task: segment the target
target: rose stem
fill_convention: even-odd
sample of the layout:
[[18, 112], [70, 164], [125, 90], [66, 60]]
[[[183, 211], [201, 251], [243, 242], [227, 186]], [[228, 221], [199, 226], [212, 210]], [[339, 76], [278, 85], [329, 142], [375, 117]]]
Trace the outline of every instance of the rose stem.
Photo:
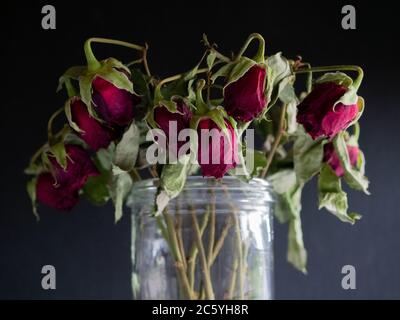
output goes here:
[[278, 147], [283, 134], [285, 130], [285, 118], [287, 106], [285, 103], [281, 108], [281, 112], [278, 130], [277, 135], [270, 151], [267, 157], [267, 160], [266, 165], [263, 170], [261, 174], [261, 178], [265, 178], [268, 172], [268, 170], [272, 162], [274, 156]]
[[[167, 226], [166, 228], [160, 215], [156, 217], [157, 224], [160, 229], [162, 234], [168, 245], [175, 261], [175, 265], [180, 285], [185, 292], [186, 297], [190, 300], [193, 300], [193, 294], [191, 289], [189, 283], [185, 270], [183, 268], [182, 256], [180, 255], [179, 248], [173, 222], [167, 211], [166, 207], [163, 212], [163, 217]], [[149, 170], [153, 178], [157, 178], [157, 173]]]
[[187, 270], [187, 264], [185, 252], [183, 243], [182, 230], [182, 217], [180, 213], [178, 201], [178, 198], [177, 200], [177, 204], [175, 216], [176, 216], [176, 230], [178, 245], [182, 259], [182, 260], [184, 267], [185, 273]]
[[84, 50], [88, 65], [88, 70], [93, 71], [101, 67], [100, 62], [96, 58], [93, 53], [91, 46], [92, 43], [100, 43], [117, 45], [126, 47], [142, 52], [142, 57], [145, 62], [146, 58], [147, 49], [147, 45], [141, 46], [134, 44], [118, 40], [102, 38], [90, 38], [85, 41], [84, 46]]
[[361, 84], [364, 74], [362, 68], [358, 66], [348, 65], [337, 65], [335, 66], [327, 66], [308, 68], [304, 69], [294, 70], [294, 73], [301, 74], [299, 73], [319, 72], [340, 71], [338, 70], [345, 71], [355, 71], [359, 74], [353, 84], [356, 90], [358, 89]]
[[143, 64], [145, 71], [147, 75], [147, 76], [151, 77], [151, 73], [149, 67], [147, 59], [148, 45], [146, 42], [143, 50], [142, 53]]
[[218, 51], [215, 49], [215, 45], [213, 43], [213, 45], [209, 43], [208, 39], [206, 34], [203, 34], [203, 41], [206, 47], [209, 51], [214, 53], [218, 59], [222, 61], [227, 63], [231, 62], [231, 59], [226, 56], [222, 54]]
[[[215, 241], [216, 213], [216, 198], [215, 194], [214, 189], [211, 188], [210, 192], [211, 196], [211, 212], [209, 224], [209, 237], [207, 253], [207, 257], [208, 265], [209, 269], [211, 269], [211, 260], [213, 255], [213, 250]], [[211, 274], [211, 270], [209, 271]]]
[[[175, 81], [181, 79], [183, 76], [184, 78], [185, 73], [181, 74], [179, 74], [175, 75], [165, 78], [157, 83], [157, 86], [155, 87], [154, 94], [155, 100], [158, 96], [159, 100], [161, 96], [162, 98], [161, 91], [161, 87], [165, 84], [169, 82]], [[209, 71], [208, 68], [201, 68], [203, 69], [198, 69], [196, 72], [196, 74], [204, 73]]]
[[240, 299], [243, 300], [244, 298], [244, 293], [243, 289], [244, 285], [244, 262], [243, 257], [242, 242], [239, 222], [237, 216], [237, 209], [232, 203], [232, 201], [229, 193], [225, 185], [222, 185], [223, 188], [227, 198], [228, 198], [228, 202], [231, 209], [231, 214], [233, 218], [235, 228], [236, 244], [236, 252], [238, 256], [239, 278], [239, 289]]
[[247, 49], [250, 43], [255, 39], [259, 41], [259, 47], [255, 57], [252, 59], [259, 63], [264, 62], [265, 58], [265, 41], [263, 37], [258, 33], [252, 33], [247, 39], [244, 45], [243, 45], [235, 59], [235, 61], [239, 60], [240, 58], [244, 53]]
[[202, 241], [202, 236], [201, 238], [200, 230], [197, 219], [195, 210], [193, 206], [194, 205], [190, 205], [193, 224], [194, 234], [195, 232], [195, 237], [199, 253], [202, 272], [206, 297], [209, 300], [213, 300], [215, 299], [213, 291], [213, 289], [209, 272], [208, 265], [204, 248]]
[[180, 253], [179, 248], [177, 237], [174, 227], [173, 221], [171, 217], [165, 208], [163, 214], [166, 222], [171, 246], [171, 250], [173, 255], [175, 259], [175, 267], [177, 268], [178, 274], [181, 279], [181, 284], [186, 295], [188, 299], [192, 300], [193, 298], [192, 292], [189, 283], [187, 276], [185, 272], [182, 257]]
[[236, 254], [235, 255], [233, 265], [230, 282], [229, 284], [227, 298], [229, 300], [233, 300], [234, 295], [235, 291], [237, 275], [238, 263], [238, 258]]
[[[198, 251], [198, 249], [196, 245], [196, 242], [194, 242], [189, 252], [188, 261], [188, 266], [189, 280], [192, 290], [194, 290], [195, 276], [195, 270]], [[200, 233], [202, 237], [208, 223], [210, 212], [210, 207], [208, 204], [206, 210], [202, 218], [200, 229]]]
[[228, 235], [229, 230], [232, 226], [232, 220], [231, 216], [228, 216], [226, 219], [225, 225], [221, 233], [219, 238], [215, 244], [214, 248], [213, 253], [210, 260], [209, 261], [210, 266], [212, 266], [216, 259], [219, 253], [222, 248], [227, 235]]
[[48, 121], [47, 129], [48, 133], [48, 140], [51, 141], [53, 137], [52, 128], [53, 121], [57, 118], [57, 116], [63, 113], [64, 109], [64, 107], [62, 107], [55, 111], [51, 116]]

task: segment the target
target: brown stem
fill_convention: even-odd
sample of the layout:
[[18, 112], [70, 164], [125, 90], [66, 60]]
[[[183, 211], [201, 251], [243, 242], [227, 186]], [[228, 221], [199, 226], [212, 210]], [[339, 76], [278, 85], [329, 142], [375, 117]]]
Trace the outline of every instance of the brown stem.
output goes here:
[[215, 201], [216, 201], [215, 193], [213, 189], [210, 190], [211, 196], [211, 211], [209, 225], [209, 237], [207, 253], [207, 259], [209, 266], [210, 269], [211, 267], [211, 260], [213, 255], [215, 239], [216, 216], [216, 205]]
[[238, 256], [239, 281], [239, 295], [241, 300], [245, 299], [244, 298], [244, 266], [245, 262], [243, 258], [243, 253], [241, 233], [240, 226], [237, 215], [238, 215], [238, 209], [234, 206], [230, 195], [225, 185], [221, 186], [223, 187], [225, 194], [228, 199], [228, 201], [231, 211], [231, 216], [232, 216], [235, 228], [236, 244], [236, 253]]
[[191, 205], [191, 212], [194, 232], [198, 250], [199, 251], [199, 255], [202, 272], [204, 287], [206, 295], [207, 300], [215, 300], [212, 284], [205, 252], [200, 231], [195, 211], [193, 205]]
[[145, 71], [147, 75], [147, 76], [151, 77], [151, 73], [149, 68], [147, 58], [148, 45], [146, 42], [142, 52], [142, 56], [143, 64]]
[[233, 266], [232, 270], [231, 277], [228, 289], [227, 298], [229, 300], [233, 300], [235, 291], [237, 275], [237, 271], [239, 263], [238, 262], [238, 256], [237, 258], [236, 254], [233, 262]]
[[283, 134], [285, 130], [285, 118], [287, 106], [285, 103], [282, 107], [277, 135], [270, 151], [267, 158], [267, 162], [261, 174], [261, 178], [265, 178], [267, 174], [275, 154], [278, 147]]
[[239, 271], [239, 291], [240, 299], [243, 300], [244, 298], [244, 262], [243, 257], [242, 242], [240, 230], [239, 222], [237, 218], [237, 213], [238, 212], [234, 211], [232, 213], [234, 221], [235, 226], [236, 244], [236, 248], [238, 256], [238, 260], [239, 267], [238, 265]]
[[[197, 246], [196, 241], [194, 241], [189, 252], [188, 258], [187, 260], [188, 264], [189, 282], [192, 289], [193, 290], [194, 290], [195, 278], [196, 260], [197, 261], [198, 250]], [[210, 212], [210, 208], [208, 205], [206, 211], [203, 216], [200, 227], [200, 232], [201, 238], [203, 235], [209, 220]]]
[[211, 258], [209, 261], [210, 266], [212, 266], [216, 259], [219, 253], [223, 246], [225, 240], [229, 232], [229, 231], [233, 224], [232, 221], [232, 217], [230, 216], [229, 215], [226, 219], [225, 225], [221, 233], [219, 238], [215, 244]]
[[191, 300], [193, 299], [193, 294], [185, 271], [182, 257], [180, 253], [179, 248], [177, 237], [174, 227], [173, 221], [171, 217], [165, 209], [163, 213], [164, 218], [166, 222], [170, 243], [170, 248], [175, 260], [175, 266], [177, 270], [179, 277], [181, 281], [180, 282], [187, 298]]
[[176, 232], [178, 244], [178, 249], [179, 249], [183, 264], [185, 272], [187, 271], [187, 264], [185, 252], [183, 243], [182, 230], [182, 218], [179, 212], [179, 210], [177, 207], [176, 216]]

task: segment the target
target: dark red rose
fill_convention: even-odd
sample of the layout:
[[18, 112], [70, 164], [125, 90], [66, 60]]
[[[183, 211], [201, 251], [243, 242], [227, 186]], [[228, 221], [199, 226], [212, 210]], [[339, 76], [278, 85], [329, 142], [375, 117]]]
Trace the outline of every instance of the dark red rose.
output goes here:
[[251, 121], [260, 114], [267, 105], [267, 101], [265, 95], [266, 71], [264, 67], [258, 65], [254, 65], [240, 78], [234, 82], [229, 84], [224, 90], [224, 107], [228, 114], [236, 120], [247, 122]]
[[79, 201], [78, 190], [72, 190], [66, 186], [56, 185], [54, 178], [51, 173], [47, 172], [39, 174], [36, 186], [36, 193], [38, 201], [48, 206], [59, 210], [68, 211], [72, 209], [77, 203]]
[[131, 122], [134, 117], [134, 107], [140, 102], [140, 98], [123, 89], [119, 89], [111, 83], [98, 76], [93, 79], [92, 85], [93, 91], [92, 96], [92, 100], [96, 108], [97, 113], [111, 126], [126, 126]]
[[[336, 176], [341, 177], [344, 175], [344, 169], [341, 164], [338, 156], [336, 152], [332, 143], [329, 143], [324, 146], [324, 161], [329, 164], [333, 171], [335, 172]], [[359, 153], [359, 149], [357, 147], [351, 146], [347, 146], [347, 150], [349, 155], [351, 167], [355, 167], [357, 163]]]
[[322, 136], [330, 138], [334, 137], [338, 132], [346, 128], [356, 117], [358, 112], [358, 104], [346, 105], [339, 103], [334, 106], [337, 101], [348, 91], [347, 87], [331, 82], [327, 82], [325, 83], [317, 84], [311, 92], [298, 106], [297, 121], [304, 126], [305, 130], [315, 139]]
[[[230, 136], [229, 138], [224, 135], [221, 130], [213, 120], [208, 118], [200, 121], [197, 130], [199, 139], [198, 148], [198, 161], [200, 165], [203, 176], [208, 176], [218, 178], [222, 178], [227, 171], [236, 167], [238, 160], [238, 146], [236, 134], [231, 124], [227, 120], [225, 123]], [[202, 136], [209, 135], [208, 143], [205, 145], [202, 144]], [[216, 160], [217, 163], [213, 163], [213, 154], [215, 158], [219, 151], [219, 156]], [[214, 133], [220, 139], [212, 139], [211, 137]], [[207, 129], [211, 131], [202, 131], [202, 129]], [[202, 158], [202, 154], [204, 154], [204, 161]]]
[[71, 102], [71, 109], [72, 121], [84, 132], [80, 132], [76, 133], [89, 145], [89, 147], [96, 151], [102, 148], [107, 148], [110, 143], [115, 137], [115, 133], [112, 129], [105, 126], [95, 119], [91, 117], [84, 102], [77, 98]]
[[93, 163], [88, 153], [81, 147], [74, 145], [66, 145], [67, 161], [67, 165], [65, 169], [60, 166], [54, 158], [51, 158], [52, 169], [52, 173], [46, 172], [39, 175], [36, 190], [38, 200], [43, 203], [57, 209], [68, 210], [72, 208], [78, 201], [78, 192], [84, 185], [89, 177], [98, 175], [99, 172]]
[[[176, 139], [177, 139], [180, 131], [190, 126], [190, 121], [193, 115], [189, 107], [182, 101], [177, 101], [177, 111], [179, 112], [174, 113], [169, 111], [166, 107], [160, 106], [154, 109], [154, 119], [157, 124], [161, 130], [165, 133], [166, 137], [170, 136], [169, 135], [169, 130], [171, 122], [175, 121], [177, 130], [176, 135]], [[177, 141], [178, 146], [177, 150], [186, 142], [184, 141]], [[170, 146], [176, 142], [176, 141], [170, 141]]]

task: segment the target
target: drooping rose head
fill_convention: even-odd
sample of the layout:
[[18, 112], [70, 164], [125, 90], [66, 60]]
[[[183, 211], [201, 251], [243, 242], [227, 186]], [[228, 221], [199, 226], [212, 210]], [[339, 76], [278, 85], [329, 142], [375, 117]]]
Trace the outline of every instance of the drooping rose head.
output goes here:
[[67, 186], [56, 185], [54, 178], [52, 174], [48, 172], [44, 172], [39, 175], [37, 179], [36, 190], [36, 194], [38, 201], [48, 206], [58, 210], [67, 211], [71, 210], [78, 202], [79, 200], [78, 190], [72, 190]]
[[169, 111], [166, 107], [160, 106], [154, 109], [154, 120], [162, 131], [165, 133], [166, 137], [169, 137], [169, 129], [173, 130], [175, 125], [176, 131], [174, 134], [175, 138], [169, 141], [169, 145], [175, 147], [174, 145], [177, 141], [177, 146], [176, 150], [179, 151], [179, 149], [186, 141], [178, 141], [177, 139], [180, 132], [184, 129], [189, 128], [191, 119], [193, 115], [190, 109], [183, 101], [179, 100], [177, 103], [177, 112], [174, 113]]
[[314, 139], [322, 136], [330, 138], [334, 137], [339, 131], [346, 129], [351, 122], [357, 117], [358, 112], [358, 108], [357, 104], [345, 105], [341, 103], [336, 103], [349, 89], [345, 86], [337, 84], [333, 82], [325, 82], [316, 85], [309, 95], [298, 105], [297, 121], [304, 126], [304, 128], [311, 136]]
[[89, 147], [96, 151], [102, 148], [107, 148], [110, 143], [115, 137], [115, 132], [110, 128], [103, 125], [98, 121], [92, 117], [90, 115], [84, 102], [78, 98], [72, 100], [70, 104], [72, 121], [78, 126], [80, 130], [76, 133], [89, 145]]
[[236, 81], [231, 83], [224, 88], [224, 107], [228, 114], [238, 121], [248, 122], [252, 120], [256, 117], [263, 111], [267, 104], [267, 101], [265, 96], [266, 68], [259, 65], [254, 65], [240, 78]]
[[67, 165], [65, 169], [60, 166], [54, 158], [51, 158], [52, 172], [43, 172], [38, 177], [36, 188], [36, 192], [38, 200], [43, 203], [56, 209], [67, 210], [71, 209], [78, 202], [78, 192], [84, 185], [89, 177], [98, 175], [99, 172], [93, 163], [88, 153], [81, 147], [74, 145], [66, 145], [65, 147], [67, 155]]
[[207, 118], [200, 121], [197, 129], [199, 142], [198, 145], [198, 161], [200, 165], [203, 176], [206, 176], [218, 178], [222, 178], [228, 170], [235, 168], [238, 162], [238, 143], [235, 131], [231, 124], [227, 120], [225, 122], [229, 136], [228, 138], [214, 121], [209, 118]]
[[[344, 174], [344, 169], [336, 152], [335, 151], [333, 143], [329, 143], [324, 146], [324, 162], [328, 163], [329, 165], [338, 177], [342, 177]], [[356, 166], [359, 154], [359, 149], [356, 147], [347, 145], [347, 149], [349, 156], [351, 166], [354, 167]]]
[[126, 90], [118, 88], [110, 82], [98, 76], [96, 76], [92, 82], [92, 100], [96, 111], [100, 116], [103, 119], [111, 126], [126, 126], [131, 122], [134, 117], [134, 107], [140, 102], [140, 98]]

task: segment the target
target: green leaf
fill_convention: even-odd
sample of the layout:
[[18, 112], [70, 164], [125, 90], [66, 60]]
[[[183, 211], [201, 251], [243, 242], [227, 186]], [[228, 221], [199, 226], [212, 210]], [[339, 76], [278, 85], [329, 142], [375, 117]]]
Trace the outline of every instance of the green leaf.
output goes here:
[[231, 71], [229, 75], [228, 80], [225, 86], [226, 87], [230, 84], [240, 79], [249, 69], [255, 65], [257, 65], [255, 61], [246, 57], [241, 57], [237, 63], [234, 66]]
[[298, 131], [293, 147], [294, 163], [294, 167], [299, 183], [305, 183], [309, 180], [316, 174], [319, 172], [322, 164], [323, 156], [323, 147], [326, 141], [322, 139], [314, 140], [306, 133], [302, 127]]
[[346, 222], [353, 224], [361, 217], [360, 215], [352, 214], [349, 215], [347, 212], [348, 206], [346, 193], [342, 190], [340, 178], [336, 176], [332, 169], [328, 164], [324, 164], [321, 170], [318, 180], [319, 208], [326, 208], [330, 212], [339, 218], [341, 221]]
[[129, 193], [131, 189], [132, 185], [132, 180], [129, 174], [121, 170], [117, 167], [113, 167], [113, 174], [111, 183], [109, 187], [109, 192], [114, 204], [115, 210], [115, 222], [117, 222], [121, 219], [123, 212], [123, 204], [124, 200]]
[[40, 218], [37, 211], [36, 198], [36, 191], [37, 177], [36, 177], [32, 179], [27, 183], [27, 192], [31, 200], [32, 208], [33, 213], [37, 220], [38, 222], [40, 219]]
[[87, 67], [85, 66], [73, 66], [65, 71], [65, 73], [59, 78], [59, 82], [57, 90], [57, 92], [61, 90], [66, 80], [69, 79], [78, 80], [80, 76], [86, 73], [87, 71]]
[[64, 107], [65, 114], [69, 124], [73, 130], [74, 130], [79, 133], [85, 132], [81, 129], [80, 129], [78, 125], [72, 120], [71, 105], [74, 101], [77, 98], [73, 97], [69, 99], [68, 99], [65, 104]]
[[[263, 151], [247, 148], [246, 151], [246, 158], [254, 159], [254, 163], [251, 166], [246, 162], [246, 167], [248, 167], [248, 171], [250, 174], [250, 178], [257, 177], [261, 172], [266, 165], [267, 164], [267, 160], [265, 155]], [[252, 171], [250, 171], [250, 166], [251, 167], [252, 167]]]
[[303, 236], [301, 222], [300, 218], [291, 220], [289, 223], [288, 238], [288, 247], [287, 260], [296, 268], [302, 272], [307, 273], [306, 269], [307, 259], [307, 252], [305, 248], [303, 240]]
[[98, 76], [106, 80], [111, 83], [116, 87], [127, 91], [133, 94], [138, 95], [134, 92], [133, 88], [133, 84], [130, 79], [126, 76], [126, 74], [113, 68], [105, 69], [99, 69], [97, 72], [97, 76]]
[[369, 183], [368, 179], [364, 176], [363, 172], [358, 171], [357, 169], [352, 167], [348, 153], [347, 146], [344, 137], [344, 132], [340, 132], [333, 141], [336, 152], [339, 158], [341, 164], [345, 172], [344, 177], [345, 181], [350, 187], [354, 189], [363, 191], [364, 193], [369, 194], [368, 187]]
[[285, 169], [277, 172], [269, 176], [268, 180], [271, 184], [274, 190], [277, 195], [277, 199], [275, 211], [275, 215], [279, 221], [279, 222], [284, 223], [288, 221], [297, 217], [299, 212], [301, 208], [300, 199], [301, 193], [301, 189], [298, 184], [294, 170], [290, 169]]
[[301, 225], [301, 219], [300, 215], [301, 209], [301, 201], [302, 185], [298, 183], [296, 173], [291, 169], [286, 169], [279, 171], [269, 177], [269, 181], [273, 187], [277, 195], [275, 215], [281, 223], [289, 222], [288, 239], [288, 246], [287, 259], [294, 267], [303, 272], [306, 273], [307, 253], [304, 246]]
[[352, 86], [350, 86], [348, 90], [339, 100], [335, 102], [334, 107], [338, 104], [341, 103], [345, 105], [350, 105], [357, 104], [358, 102], [357, 90]]
[[79, 77], [79, 79], [80, 95], [81, 99], [86, 105], [88, 107], [88, 111], [91, 116], [97, 119], [97, 116], [92, 106], [92, 81], [94, 77], [94, 75], [87, 75]]
[[290, 65], [288, 60], [282, 56], [281, 51], [276, 54], [271, 56], [267, 60], [267, 75], [266, 92], [266, 96], [268, 103], [267, 107], [262, 114], [261, 117], [265, 117], [265, 115], [269, 110], [273, 106], [276, 104], [278, 98], [280, 98], [284, 103], [288, 103], [296, 97], [294, 91], [293, 85], [295, 78], [292, 73]]
[[297, 106], [299, 102], [297, 98], [296, 98], [287, 104], [286, 114], [287, 126], [287, 133], [290, 135], [294, 134], [298, 129], [297, 116]]
[[337, 71], [339, 72], [330, 73], [326, 73], [316, 80], [315, 83], [318, 84], [329, 82], [333, 82], [339, 85], [344, 85], [342, 86], [350, 87], [353, 83], [353, 79], [344, 73], [342, 72]]
[[214, 64], [216, 57], [216, 53], [212, 51], [207, 55], [207, 65], [209, 70], [211, 70]]
[[115, 144], [112, 142], [107, 149], [102, 149], [98, 150], [96, 154], [95, 161], [97, 168], [103, 173], [107, 172], [111, 172], [111, 171], [113, 167], [113, 162], [115, 150]]
[[110, 198], [108, 186], [108, 175], [102, 174], [103, 175], [89, 177], [83, 189], [84, 194], [92, 204], [100, 206], [106, 204]]
[[156, 216], [162, 213], [162, 212], [168, 204], [170, 200], [178, 196], [184, 187], [189, 172], [191, 168], [190, 161], [190, 155], [182, 155], [177, 164], [168, 164], [164, 165], [162, 171], [160, 179], [160, 187], [156, 196], [155, 207]]
[[64, 169], [66, 169], [67, 165], [67, 154], [65, 148], [64, 141], [62, 140], [50, 146], [50, 150], [52, 154], [56, 159], [57, 163]]
[[268, 80], [271, 81], [272, 86], [275, 86], [284, 79], [291, 75], [292, 74], [289, 62], [285, 57], [283, 57], [281, 52], [279, 52], [274, 55], [269, 56], [267, 60], [267, 65], [269, 69], [270, 69], [272, 73], [272, 78]]
[[122, 138], [118, 144], [117, 144], [114, 156], [114, 164], [124, 171], [129, 171], [134, 168], [138, 154], [140, 133], [138, 128], [135, 123], [132, 123], [128, 129], [125, 132]]
[[211, 79], [212, 83], [213, 83], [220, 77], [228, 77], [228, 76], [235, 65], [235, 64], [231, 62], [232, 63], [228, 63], [223, 66], [215, 72], [213, 74], [210, 79]]

